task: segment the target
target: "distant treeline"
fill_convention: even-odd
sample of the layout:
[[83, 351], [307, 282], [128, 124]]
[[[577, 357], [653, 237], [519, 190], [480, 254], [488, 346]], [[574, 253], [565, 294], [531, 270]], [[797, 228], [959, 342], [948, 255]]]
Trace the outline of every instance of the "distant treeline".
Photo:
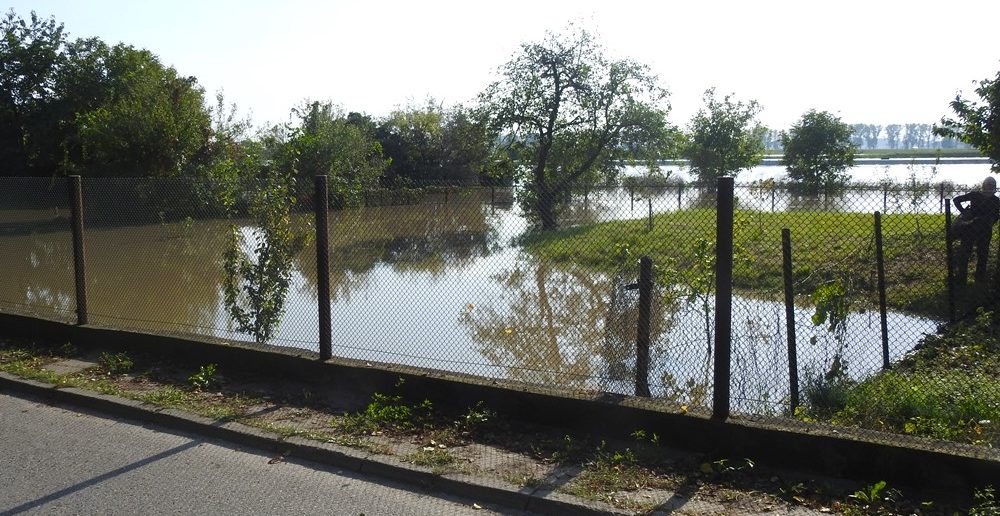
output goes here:
[[[891, 150], [930, 149], [970, 149], [970, 146], [953, 138], [937, 136], [933, 132], [933, 124], [921, 123], [891, 124], [885, 125], [856, 123], [849, 126], [854, 130], [850, 141], [860, 150], [874, 150], [878, 149]], [[773, 151], [781, 150], [781, 131], [768, 129], [763, 137], [765, 149]]]

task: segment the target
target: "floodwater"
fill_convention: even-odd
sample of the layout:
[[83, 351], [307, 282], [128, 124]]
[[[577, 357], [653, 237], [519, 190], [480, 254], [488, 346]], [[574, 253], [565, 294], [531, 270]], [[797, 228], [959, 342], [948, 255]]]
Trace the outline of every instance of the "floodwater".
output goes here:
[[[445, 203], [365, 208], [330, 212], [333, 351], [338, 357], [402, 364], [572, 388], [628, 393], [634, 388], [635, 294], [622, 286], [635, 278], [612, 278], [571, 265], [540, 262], [518, 244], [528, 225], [511, 199], [491, 207], [489, 190], [464, 193]], [[223, 303], [221, 263], [231, 225], [224, 220], [189, 220], [184, 222], [137, 225], [97, 225], [87, 229], [87, 283], [91, 323], [132, 329], [200, 334], [247, 341], [253, 338], [236, 331]], [[42, 209], [0, 211], [0, 309], [75, 320], [72, 247], [64, 210], [54, 206]], [[788, 381], [784, 307], [779, 298], [758, 299], [734, 298], [733, 396], [736, 408], [754, 412], [772, 411], [787, 397]], [[654, 394], [697, 405], [711, 403], [711, 358], [707, 344], [712, 337], [701, 305], [681, 300], [655, 308], [650, 384]], [[800, 306], [796, 311], [800, 375], [825, 372], [837, 351], [847, 360], [849, 375], [859, 379], [882, 367], [882, 345], [877, 313], [851, 314], [843, 341], [811, 323], [812, 309]], [[309, 244], [295, 259], [283, 315], [272, 344], [317, 350], [315, 247]], [[651, 203], [656, 211], [677, 209], [677, 192], [668, 190], [639, 195], [618, 189], [592, 193], [564, 219], [564, 224], [616, 218], [642, 218]], [[936, 326], [936, 321], [892, 311], [888, 316], [890, 360], [900, 357]], [[954, 176], [960, 183], [973, 183], [988, 171], [987, 164]], [[681, 190], [680, 207], [705, 201], [703, 193]], [[937, 191], [920, 204], [918, 211], [937, 211]], [[792, 200], [782, 200], [774, 209], [793, 209]], [[840, 208], [867, 210], [846, 201]], [[953, 177], [942, 165], [937, 175]], [[299, 223], [309, 224], [309, 216], [299, 216]], [[759, 201], [770, 207], [769, 197]]]

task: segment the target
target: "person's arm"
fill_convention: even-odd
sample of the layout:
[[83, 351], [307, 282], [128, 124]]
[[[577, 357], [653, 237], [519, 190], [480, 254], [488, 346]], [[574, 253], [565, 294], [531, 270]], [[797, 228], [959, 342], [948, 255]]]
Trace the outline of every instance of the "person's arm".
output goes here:
[[962, 214], [967, 208], [960, 204], [964, 202], [971, 201], [973, 193], [969, 193], [963, 194], [953, 198], [953, 202], [955, 206]]

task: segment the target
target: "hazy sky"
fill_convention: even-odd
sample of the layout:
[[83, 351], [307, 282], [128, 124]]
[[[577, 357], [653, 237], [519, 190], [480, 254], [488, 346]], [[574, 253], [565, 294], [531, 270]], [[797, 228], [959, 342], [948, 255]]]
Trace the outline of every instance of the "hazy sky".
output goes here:
[[289, 109], [305, 98], [331, 100], [347, 109], [381, 116], [396, 107], [432, 96], [448, 104], [470, 102], [523, 43], [540, 39], [546, 30], [561, 30], [572, 20], [595, 30], [611, 56], [631, 58], [650, 65], [671, 94], [671, 121], [684, 126], [700, 106], [702, 93], [708, 86], [762, 103], [761, 121], [774, 128], [785, 128], [810, 108], [833, 111], [846, 122], [934, 122], [948, 112], [948, 103], [960, 89], [970, 96], [974, 80], [995, 76], [1000, 67], [1000, 40], [995, 25], [1000, 18], [999, 0], [898, 1], [740, 0], [631, 1], [627, 0], [384, 1], [165, 1], [7, 0], [21, 17], [33, 10], [64, 23], [72, 38], [97, 36], [110, 43], [123, 42], [151, 50], [181, 74], [196, 76], [209, 95], [220, 89], [259, 123], [287, 121]]

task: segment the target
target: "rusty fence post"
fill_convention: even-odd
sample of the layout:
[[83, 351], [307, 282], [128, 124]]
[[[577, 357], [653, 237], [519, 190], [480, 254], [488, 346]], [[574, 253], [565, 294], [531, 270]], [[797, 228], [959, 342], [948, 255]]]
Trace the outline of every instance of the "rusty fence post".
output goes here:
[[714, 376], [713, 397], [713, 419], [726, 420], [729, 416], [730, 410], [732, 311], [732, 292], [734, 209], [734, 179], [730, 177], [720, 177], [718, 183], [716, 233], [716, 274]]
[[635, 390], [636, 396], [650, 397], [649, 382], [649, 369], [651, 330], [651, 307], [653, 283], [652, 276], [652, 261], [650, 257], [644, 255], [640, 260], [640, 269], [638, 285], [639, 289], [639, 310], [637, 338], [636, 367]]
[[85, 248], [82, 189], [82, 181], [80, 175], [71, 175], [69, 179], [70, 208], [72, 213], [72, 239], [73, 243], [77, 325], [84, 325], [88, 323], [87, 295], [86, 283]]
[[881, 219], [881, 213], [877, 211], [874, 214], [877, 275], [877, 282], [882, 346], [883, 364], [883, 369], [888, 370], [890, 366], [887, 323], [886, 288], [884, 257], [882, 224]]
[[944, 206], [945, 214], [945, 232], [946, 254], [947, 278], [947, 299], [949, 322], [953, 323], [957, 321], [956, 312], [954, 265], [953, 247], [952, 242], [953, 238], [952, 233], [951, 200], [946, 197]]
[[330, 268], [328, 226], [329, 201], [328, 196], [328, 179], [326, 175], [316, 175], [314, 179], [315, 221], [317, 262], [317, 292], [320, 360], [329, 360], [332, 355], [332, 332], [330, 288]]
[[789, 377], [789, 390], [791, 414], [794, 414], [799, 404], [797, 353], [795, 315], [791, 242], [790, 232], [789, 228], [782, 228], [782, 246], [784, 291]]

